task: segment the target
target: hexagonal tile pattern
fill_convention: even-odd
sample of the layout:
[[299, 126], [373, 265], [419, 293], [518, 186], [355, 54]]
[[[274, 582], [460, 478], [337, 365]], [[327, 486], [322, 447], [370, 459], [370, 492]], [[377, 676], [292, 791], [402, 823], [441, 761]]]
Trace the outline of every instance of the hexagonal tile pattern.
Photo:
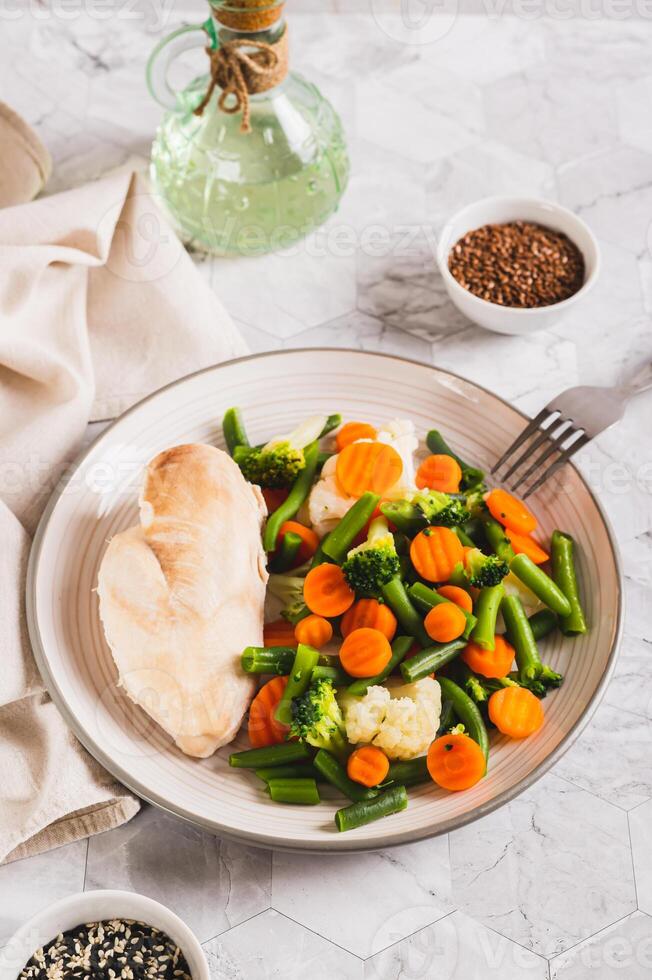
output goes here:
[[638, 911], [556, 958], [550, 964], [550, 980], [624, 980], [648, 980], [652, 972], [652, 918]]
[[353, 348], [391, 354], [427, 362], [431, 360], [431, 345], [426, 341], [409, 333], [384, 324], [381, 320], [357, 311], [297, 335], [293, 340], [292, 346]]
[[358, 309], [381, 320], [387, 325], [403, 330], [423, 339], [433, 339], [438, 336], [449, 336], [468, 326], [469, 322], [450, 301], [436, 263], [436, 241], [432, 233], [427, 240], [418, 228], [412, 227], [393, 239], [391, 246], [378, 255], [360, 254], [358, 258]]
[[627, 816], [623, 811], [554, 775], [548, 775], [525, 793], [491, 815], [450, 835], [453, 900], [459, 909], [507, 937], [543, 955], [553, 956], [636, 909], [636, 899], [629, 849]]
[[494, 139], [513, 147], [521, 152], [532, 153], [535, 147], [538, 151], [537, 156], [557, 165], [612, 147], [617, 141], [617, 115], [612, 81], [605, 79], [601, 85], [595, 78], [574, 75], [573, 85], [569, 86], [567, 72], [551, 70], [549, 65], [538, 64], [519, 75], [501, 78], [485, 88], [485, 108], [488, 134]]
[[81, 890], [84, 885], [84, 872], [88, 842], [83, 840], [0, 867], [0, 948], [4, 945], [13, 933], [32, 916], [52, 903]]
[[361, 957], [366, 958], [438, 919], [453, 909], [450, 896], [450, 875], [447, 838], [440, 838], [383, 852], [333, 856], [325, 855], [311, 856], [281, 852], [274, 853], [272, 904], [274, 908]]
[[232, 929], [228, 933], [204, 945], [212, 980], [300, 980], [363, 980], [363, 964], [358, 958], [273, 910], [269, 910]]
[[652, 154], [625, 146], [618, 146], [591, 158], [584, 158], [559, 168], [558, 175], [560, 201], [580, 215], [601, 238], [613, 242], [638, 254], [649, 248], [652, 235], [650, 224], [652, 213], [652, 187], [648, 179], [652, 166]]
[[367, 960], [365, 964], [365, 980], [450, 980], [548, 980], [548, 966], [544, 959], [462, 914], [455, 912]]
[[357, 238], [355, 230], [340, 223], [337, 213], [320, 229], [288, 250], [263, 257], [234, 258], [220, 264], [214, 260], [211, 266], [210, 281], [229, 312], [238, 319], [263, 329], [279, 341], [290, 338], [306, 329], [345, 314], [356, 307], [355, 255]]
[[647, 718], [604, 703], [599, 707], [590, 724], [557, 765], [555, 770], [557, 774], [566, 778], [592, 793], [626, 810], [634, 807], [652, 797], [652, 759], [650, 755], [650, 744], [652, 736], [652, 722]]
[[203, 943], [270, 906], [271, 857], [268, 852], [221, 840], [151, 807], [147, 807], [129, 823], [112, 832], [90, 839], [86, 880], [86, 888], [120, 888], [140, 892], [157, 899], [175, 910], [190, 926]]
[[640, 910], [652, 915], [652, 851], [650, 847], [650, 827], [652, 819], [652, 801], [648, 801], [628, 814], [629, 825], [635, 876], [638, 904]]

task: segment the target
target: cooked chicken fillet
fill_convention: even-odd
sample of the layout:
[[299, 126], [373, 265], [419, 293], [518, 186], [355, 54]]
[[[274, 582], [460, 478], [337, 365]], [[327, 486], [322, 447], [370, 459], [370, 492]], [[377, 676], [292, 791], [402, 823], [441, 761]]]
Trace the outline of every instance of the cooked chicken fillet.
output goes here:
[[266, 509], [259, 490], [246, 482], [236, 464], [226, 453], [208, 445], [190, 444], [169, 449], [152, 460], [146, 470], [140, 501], [140, 525], [117, 534], [110, 542], [99, 571], [98, 586], [102, 624], [120, 676], [120, 684], [130, 697], [172, 736], [179, 748], [188, 755], [205, 758], [234, 738], [254, 691], [255, 682], [241, 671], [239, 660], [244, 646], [262, 644], [265, 589], [268, 576], [260, 532]]

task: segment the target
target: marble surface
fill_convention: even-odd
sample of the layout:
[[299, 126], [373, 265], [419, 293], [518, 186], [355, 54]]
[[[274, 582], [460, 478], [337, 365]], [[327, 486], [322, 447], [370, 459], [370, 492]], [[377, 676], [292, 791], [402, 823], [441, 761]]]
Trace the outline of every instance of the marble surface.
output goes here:
[[[201, 272], [219, 293], [254, 351], [296, 346], [343, 346], [401, 354], [461, 372], [531, 411], [572, 383], [612, 383], [652, 352], [652, 33], [646, 18], [455, 16], [447, 3], [432, 37], [402, 36], [374, 1], [354, 15], [328, 16], [327, 4], [293, 5], [294, 64], [312, 75], [341, 109], [351, 144], [354, 175], [338, 216], [292, 254], [226, 262], [197, 258]], [[582, 453], [581, 463], [610, 514], [622, 551], [627, 597], [626, 635], [615, 677], [590, 727], [549, 775], [508, 806], [449, 837], [358, 858], [272, 855], [219, 841], [149, 808], [121, 830], [0, 869], [0, 945], [31, 912], [79, 888], [124, 887], [156, 896], [177, 910], [204, 941], [214, 980], [255, 980], [274, 977], [385, 980], [475, 980], [480, 978], [574, 980], [635, 980], [652, 975], [652, 774], [651, 731], [652, 471], [649, 394], [631, 405], [622, 424]], [[4, 98], [31, 121], [51, 149], [56, 164], [50, 192], [74, 186], [147, 151], [160, 112], [146, 92], [142, 66], [158, 35], [197, 15], [188, 4], [95, 6], [88, 4], [13, 5], [0, 30], [0, 88]], [[490, 335], [469, 324], [449, 303], [432, 260], [432, 243], [441, 224], [458, 206], [491, 192], [553, 197], [582, 215], [599, 237], [604, 263], [601, 281], [587, 302], [551, 331], [520, 339]], [[354, 232], [356, 247], [341, 255], [330, 238], [342, 226]], [[382, 228], [384, 247], [370, 247], [368, 229]]]

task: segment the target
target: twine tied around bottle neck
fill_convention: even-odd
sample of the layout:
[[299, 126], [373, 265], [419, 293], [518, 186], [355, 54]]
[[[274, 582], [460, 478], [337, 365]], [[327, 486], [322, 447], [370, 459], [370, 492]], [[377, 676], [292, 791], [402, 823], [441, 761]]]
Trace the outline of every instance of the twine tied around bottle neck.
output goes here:
[[[274, 44], [239, 37], [216, 48], [205, 48], [210, 60], [210, 81], [205, 96], [194, 111], [196, 115], [202, 115], [216, 88], [222, 89], [218, 101], [218, 108], [229, 115], [242, 112], [241, 133], [251, 133], [250, 116], [250, 95], [265, 92], [280, 84], [288, 73], [288, 48], [287, 28]], [[228, 102], [230, 95], [234, 99]]]

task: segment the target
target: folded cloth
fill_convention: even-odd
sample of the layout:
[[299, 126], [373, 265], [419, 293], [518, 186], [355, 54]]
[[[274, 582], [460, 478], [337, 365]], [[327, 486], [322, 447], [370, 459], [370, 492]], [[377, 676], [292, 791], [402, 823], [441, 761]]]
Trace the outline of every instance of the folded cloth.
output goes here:
[[0, 564], [0, 789], [0, 862], [24, 856], [116, 826], [136, 813], [139, 803], [110, 777], [75, 740], [44, 690], [31, 654], [24, 616], [25, 575], [30, 535], [63, 467], [75, 456], [89, 420], [110, 418], [150, 392], [184, 374], [247, 352], [244, 344], [229, 317], [153, 204], [144, 180], [135, 174], [118, 174], [79, 189], [0, 211], [0, 539], [3, 543], [3, 560]]
[[48, 180], [52, 167], [50, 154], [37, 135], [26, 122], [4, 103], [0, 102], [0, 208], [29, 201], [38, 195]]

